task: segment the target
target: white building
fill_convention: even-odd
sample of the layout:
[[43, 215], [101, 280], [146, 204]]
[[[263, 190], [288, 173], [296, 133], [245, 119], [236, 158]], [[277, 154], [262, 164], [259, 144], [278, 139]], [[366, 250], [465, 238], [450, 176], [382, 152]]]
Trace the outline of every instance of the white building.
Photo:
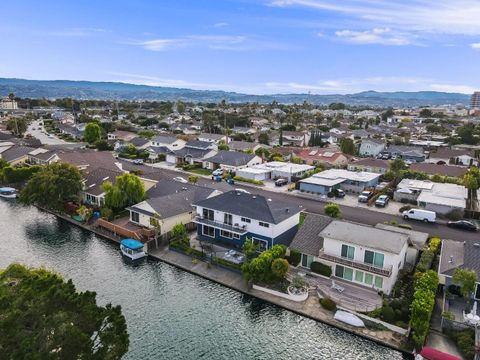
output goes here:
[[0, 109], [3, 110], [16, 110], [18, 109], [18, 105], [16, 101], [13, 99], [8, 98], [10, 97], [5, 97], [0, 100]]
[[382, 140], [370, 139], [363, 139], [359, 149], [359, 154], [362, 156], [368, 156], [375, 157], [382, 152], [385, 148], [385, 144]]
[[178, 139], [174, 136], [156, 136], [151, 139], [151, 146], [154, 147], [164, 147], [171, 151], [182, 149], [185, 146], [186, 142], [182, 139]]
[[263, 180], [280, 178], [284, 178], [290, 181], [294, 177], [299, 178], [309, 171], [313, 170], [315, 167], [310, 165], [304, 164], [299, 164], [289, 163], [277, 161], [273, 161], [263, 164], [257, 165], [253, 167], [241, 169], [237, 173], [238, 176], [253, 180]]

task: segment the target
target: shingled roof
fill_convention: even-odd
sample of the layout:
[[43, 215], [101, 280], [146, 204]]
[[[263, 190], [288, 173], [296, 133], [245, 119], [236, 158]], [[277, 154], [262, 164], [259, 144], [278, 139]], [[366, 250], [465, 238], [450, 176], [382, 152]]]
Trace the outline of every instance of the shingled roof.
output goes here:
[[306, 215], [304, 222], [300, 227], [289, 247], [294, 250], [296, 250], [304, 254], [315, 256], [319, 256], [319, 252], [323, 247], [323, 238], [318, 235], [323, 231], [323, 229], [333, 220], [329, 217], [310, 213]]

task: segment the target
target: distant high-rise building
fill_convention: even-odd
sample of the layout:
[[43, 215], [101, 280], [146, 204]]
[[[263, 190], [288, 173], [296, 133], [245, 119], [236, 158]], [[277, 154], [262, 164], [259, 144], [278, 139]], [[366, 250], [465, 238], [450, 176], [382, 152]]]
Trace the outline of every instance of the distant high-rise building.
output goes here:
[[480, 109], [480, 91], [478, 92], [474, 92], [474, 93], [471, 98], [471, 109]]

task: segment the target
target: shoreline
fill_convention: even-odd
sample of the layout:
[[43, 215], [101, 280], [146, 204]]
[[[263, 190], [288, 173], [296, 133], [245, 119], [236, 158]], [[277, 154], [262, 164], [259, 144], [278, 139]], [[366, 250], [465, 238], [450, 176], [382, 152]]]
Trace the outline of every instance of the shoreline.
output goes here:
[[[296, 314], [325, 324], [376, 343], [382, 346], [398, 351], [407, 356], [413, 359], [413, 355], [410, 351], [391, 341], [375, 337], [342, 323], [324, 316], [319, 316], [308, 312], [301, 308], [309, 305], [306, 303], [293, 303], [292, 301], [280, 298], [255, 289], [248, 289], [247, 285], [241, 275], [232, 271], [214, 265], [208, 269], [205, 262], [200, 261], [196, 264], [192, 263], [192, 257], [182, 253], [168, 250], [167, 248], [160, 248], [149, 252], [148, 257], [157, 261], [160, 261], [177, 268], [221, 285], [238, 292], [258, 299], [292, 312]], [[59, 219], [64, 220], [71, 224], [96, 235], [113, 243], [119, 244], [119, 241], [113, 237], [98, 231], [90, 226], [82, 224], [65, 215], [43, 208], [37, 207], [40, 210], [54, 215]], [[309, 296], [306, 302], [314, 300], [318, 306], [318, 302], [314, 296]]]

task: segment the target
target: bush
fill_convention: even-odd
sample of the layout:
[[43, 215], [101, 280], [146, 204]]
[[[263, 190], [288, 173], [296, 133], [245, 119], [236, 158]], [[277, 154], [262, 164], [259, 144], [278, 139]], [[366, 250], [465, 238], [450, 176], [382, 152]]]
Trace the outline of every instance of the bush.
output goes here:
[[409, 224], [405, 224], [401, 223], [403, 224], [398, 224], [398, 227], [401, 228], [405, 229], [412, 230], [412, 226]]
[[389, 323], [392, 323], [395, 319], [395, 312], [391, 307], [387, 306], [386, 306], [382, 308], [381, 318], [385, 321]]
[[290, 255], [288, 258], [289, 263], [293, 266], [297, 266], [300, 263], [301, 259], [301, 254], [299, 251], [295, 250], [290, 250]]
[[327, 277], [330, 277], [332, 273], [332, 268], [329, 266], [319, 262], [312, 262], [310, 266], [311, 271], [312, 271], [316, 273]]
[[435, 253], [429, 249], [423, 251], [420, 257], [420, 259], [416, 266], [416, 271], [421, 272], [425, 272], [430, 269], [434, 259], [435, 255]]
[[102, 207], [100, 210], [101, 217], [108, 220], [112, 217], [113, 213], [113, 212], [110, 208], [106, 207]]
[[336, 204], [332, 203], [328, 203], [330, 204], [325, 205], [324, 210], [326, 215], [331, 217], [334, 218], [338, 218], [341, 216], [341, 212], [340, 207]]
[[[409, 205], [405, 205], [407, 206], [403, 206], [399, 208], [399, 212], [402, 213], [405, 211], [411, 210], [413, 208]], [[402, 201], [401, 201], [402, 203], [404, 202]], [[403, 198], [402, 200], [404, 200]]]
[[462, 219], [464, 215], [464, 211], [459, 209], [454, 209], [445, 215], [447, 219], [451, 220], [452, 221], [457, 221]]
[[323, 298], [319, 300], [320, 303], [323, 308], [330, 311], [334, 311], [336, 308], [336, 304], [332, 299], [328, 298]]
[[245, 182], [257, 185], [263, 185], [265, 184], [261, 181], [257, 180], [253, 180], [245, 178], [239, 176], [235, 176], [233, 179], [236, 181]]
[[447, 335], [451, 337], [456, 343], [458, 347], [464, 356], [468, 360], [473, 359], [475, 355], [475, 333], [473, 329], [468, 329], [460, 331], [447, 331]]
[[430, 250], [435, 253], [438, 253], [439, 249], [440, 251], [441, 243], [441, 239], [438, 237], [433, 237], [430, 239], [429, 246], [429, 250]]

